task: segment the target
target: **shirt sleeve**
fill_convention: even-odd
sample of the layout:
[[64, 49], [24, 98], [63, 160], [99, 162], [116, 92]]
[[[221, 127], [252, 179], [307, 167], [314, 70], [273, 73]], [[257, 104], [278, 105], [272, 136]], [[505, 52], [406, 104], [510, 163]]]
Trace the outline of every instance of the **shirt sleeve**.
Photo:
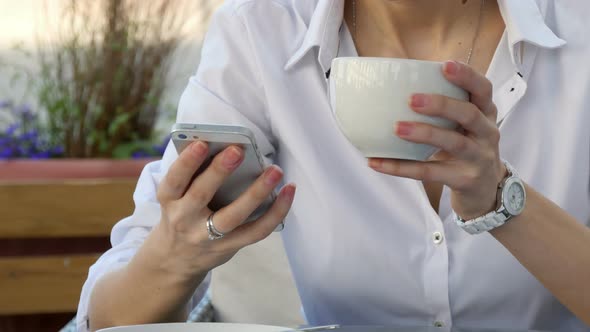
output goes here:
[[[237, 1], [227, 1], [214, 15], [203, 45], [201, 61], [198, 71], [190, 80], [180, 99], [177, 117], [177, 122], [211, 124], [242, 125], [249, 128], [254, 132], [259, 147], [268, 162], [272, 161], [275, 150], [266, 108], [264, 92], [258, 76], [257, 62], [252, 49], [248, 32], [239, 15], [242, 6], [236, 5]], [[135, 205], [133, 214], [117, 223], [111, 233], [112, 248], [102, 255], [89, 270], [88, 277], [82, 289], [76, 321], [78, 331], [88, 331], [88, 304], [93, 287], [102, 276], [126, 265], [135, 254], [155, 225], [159, 222], [161, 210], [156, 197], [157, 187], [178, 155], [173, 145], [169, 144], [161, 161], [150, 163], [144, 169], [140, 177], [133, 197]], [[207, 290], [210, 279], [209, 275], [195, 293], [189, 307], [194, 308]]]
[[247, 10], [248, 3], [236, 5], [237, 1], [228, 1], [214, 16], [203, 46], [201, 63], [197, 74], [189, 79], [189, 83], [180, 100], [177, 122], [209, 124], [242, 125], [249, 128], [254, 132], [259, 148], [264, 156], [271, 158], [275, 152], [274, 146], [275, 142], [270, 124], [269, 113], [266, 107], [266, 98], [260, 75], [259, 63], [251, 43], [248, 28], [240, 14]]

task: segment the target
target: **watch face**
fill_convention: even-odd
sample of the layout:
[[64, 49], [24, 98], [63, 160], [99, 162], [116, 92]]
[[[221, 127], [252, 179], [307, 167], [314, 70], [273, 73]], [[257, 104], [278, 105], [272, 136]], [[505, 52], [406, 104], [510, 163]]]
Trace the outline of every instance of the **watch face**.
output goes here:
[[519, 215], [524, 208], [526, 197], [525, 190], [522, 182], [516, 179], [509, 179], [506, 184], [503, 199], [504, 206], [508, 212], [512, 215]]

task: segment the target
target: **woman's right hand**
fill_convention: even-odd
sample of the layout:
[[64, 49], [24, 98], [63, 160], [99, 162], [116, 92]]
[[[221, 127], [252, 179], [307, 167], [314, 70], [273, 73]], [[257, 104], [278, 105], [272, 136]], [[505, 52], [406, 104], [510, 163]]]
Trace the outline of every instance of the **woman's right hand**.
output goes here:
[[96, 282], [89, 303], [89, 327], [93, 330], [116, 326], [179, 321], [186, 321], [186, 305], [199, 285], [210, 270], [226, 262], [242, 248], [265, 238], [282, 222], [291, 206], [295, 192], [295, 187], [292, 183], [282, 188], [275, 202], [264, 215], [254, 222], [242, 224], [245, 219], [264, 201], [281, 180], [282, 172], [277, 166], [271, 166], [233, 203], [216, 212], [213, 225], [226, 235], [221, 239], [209, 240], [206, 221], [212, 212], [207, 205], [220, 186], [244, 159], [244, 152], [238, 147], [232, 146], [218, 154], [207, 169], [198, 176], [194, 175], [207, 158], [207, 144], [198, 141], [185, 149], [171, 166], [168, 173], [159, 185], [157, 196], [161, 204], [161, 222], [157, 224], [129, 263], [123, 268], [109, 272]]
[[226, 235], [222, 239], [209, 240], [206, 223], [212, 212], [208, 207], [209, 202], [222, 184], [243, 161], [244, 152], [240, 147], [230, 146], [214, 157], [213, 161], [202, 173], [195, 177], [195, 173], [205, 161], [208, 155], [208, 145], [200, 141], [192, 144], [183, 151], [169, 169], [168, 173], [159, 186], [157, 196], [162, 208], [161, 223], [153, 230], [160, 233], [160, 256], [162, 260], [157, 264], [164, 264], [167, 270], [188, 281], [202, 276], [212, 269], [228, 261], [242, 248], [259, 241], [270, 235], [286, 216], [292, 204], [296, 188], [294, 184], [289, 184], [283, 187], [273, 205], [264, 215], [254, 222], [242, 224], [251, 213], [267, 198], [282, 179], [283, 174], [280, 168], [274, 165], [267, 168], [263, 173], [239, 198], [229, 205], [215, 212], [214, 221], [215, 228]]

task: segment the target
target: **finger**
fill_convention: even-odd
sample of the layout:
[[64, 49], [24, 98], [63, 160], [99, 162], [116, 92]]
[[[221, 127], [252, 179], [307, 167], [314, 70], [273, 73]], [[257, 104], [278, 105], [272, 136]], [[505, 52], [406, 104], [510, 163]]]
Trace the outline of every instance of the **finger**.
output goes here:
[[157, 195], [160, 202], [165, 202], [180, 199], [183, 195], [190, 183], [195, 173], [206, 159], [208, 148], [206, 142], [198, 141], [185, 148], [174, 163], [170, 167], [167, 174], [159, 185]]
[[456, 122], [467, 131], [479, 137], [486, 137], [496, 128], [495, 123], [486, 118], [478, 108], [473, 104], [469, 102], [459, 100], [441, 95], [419, 94], [414, 94], [410, 99], [410, 107], [418, 113], [431, 116], [441, 117]]
[[261, 217], [255, 221], [242, 225], [226, 236], [226, 245], [231, 248], [242, 248], [260, 241], [269, 236], [286, 217], [292, 205], [296, 190], [296, 185], [291, 183], [283, 187], [274, 203], [268, 211]]
[[492, 83], [483, 75], [479, 73], [469, 66], [455, 61], [446, 61], [443, 67], [443, 73], [450, 82], [466, 90], [470, 95], [470, 101], [478, 107], [484, 114], [488, 115], [495, 112], [495, 107], [492, 101], [493, 89]]
[[200, 209], [207, 206], [216, 192], [222, 184], [242, 162], [244, 157], [244, 153], [243, 149], [237, 146], [230, 146], [215, 156], [211, 163], [201, 174], [196, 177], [185, 194], [183, 199], [187, 199], [194, 208]]
[[445, 129], [427, 124], [423, 123], [409, 122], [398, 122], [396, 129], [396, 135], [405, 140], [417, 143], [426, 144], [437, 147], [448, 152], [452, 155], [461, 159], [466, 159], [473, 160], [477, 158], [479, 153], [478, 145], [470, 138], [452, 130]]
[[267, 199], [274, 189], [279, 183], [282, 178], [283, 174], [282, 170], [277, 166], [270, 166], [265, 171], [253, 184], [232, 203], [216, 212], [215, 217], [216, 222], [215, 227], [224, 234], [230, 232], [240, 225]]
[[459, 172], [457, 162], [453, 161], [433, 161], [425, 162], [405, 160], [371, 158], [368, 165], [373, 169], [381, 173], [395, 176], [408, 178], [428, 182], [433, 182], [442, 183], [454, 189], [459, 190], [463, 189], [472, 182], [474, 175], [469, 169], [465, 168]]

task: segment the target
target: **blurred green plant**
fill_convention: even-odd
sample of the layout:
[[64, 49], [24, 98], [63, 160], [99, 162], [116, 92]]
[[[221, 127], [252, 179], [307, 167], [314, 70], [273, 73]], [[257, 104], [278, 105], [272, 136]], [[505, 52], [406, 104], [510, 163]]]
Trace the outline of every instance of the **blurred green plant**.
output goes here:
[[195, 24], [202, 24], [209, 16], [215, 0], [152, 0], [148, 1], [126, 0], [68, 0], [59, 15], [55, 40], [49, 43], [37, 42], [37, 53], [30, 57], [39, 63], [39, 72], [26, 74], [31, 89], [35, 91], [38, 108], [45, 116], [47, 134], [53, 141], [60, 142], [65, 157], [80, 158], [100, 157], [105, 158], [127, 158], [139, 154], [161, 153], [154, 145], [155, 124], [164, 107], [162, 99], [173, 56], [184, 36], [195, 29]]
[[[30, 106], [26, 104], [17, 104], [10, 100], [0, 100], [0, 161], [17, 158], [34, 159], [64, 158], [64, 150], [61, 142], [50, 135], [44, 122], [39, 120], [39, 112], [34, 112]], [[137, 141], [119, 145], [112, 153], [112, 157], [117, 159], [140, 158], [162, 156], [168, 144], [170, 136], [166, 135], [162, 141], [153, 144], [143, 141]]]

